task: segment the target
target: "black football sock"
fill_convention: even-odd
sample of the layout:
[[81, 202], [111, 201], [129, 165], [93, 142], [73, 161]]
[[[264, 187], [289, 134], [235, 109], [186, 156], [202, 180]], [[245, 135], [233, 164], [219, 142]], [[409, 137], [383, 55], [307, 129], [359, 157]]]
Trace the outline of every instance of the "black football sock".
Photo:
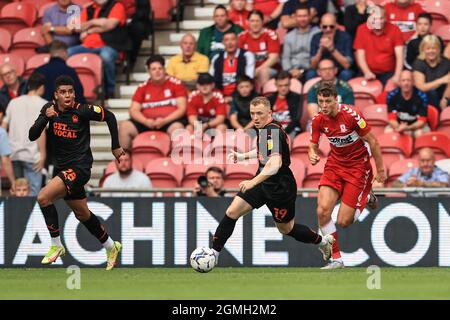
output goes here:
[[53, 203], [51, 205], [44, 207], [40, 207], [43, 214], [49, 232], [52, 238], [55, 238], [60, 236], [59, 227], [58, 214], [56, 208]]
[[92, 235], [96, 237], [102, 244], [109, 238], [109, 236], [104, 227], [100, 222], [96, 216], [91, 212], [90, 211], [91, 215], [88, 220], [82, 222]]
[[311, 243], [318, 244], [322, 241], [322, 237], [320, 235], [313, 231], [308, 227], [304, 225], [300, 224], [294, 224], [294, 226], [290, 233], [286, 234], [292, 237], [298, 241], [306, 243]]
[[226, 215], [224, 217], [219, 224], [214, 235], [213, 240], [213, 249], [219, 252], [221, 251], [229, 237], [231, 236], [234, 230], [237, 220], [231, 218]]

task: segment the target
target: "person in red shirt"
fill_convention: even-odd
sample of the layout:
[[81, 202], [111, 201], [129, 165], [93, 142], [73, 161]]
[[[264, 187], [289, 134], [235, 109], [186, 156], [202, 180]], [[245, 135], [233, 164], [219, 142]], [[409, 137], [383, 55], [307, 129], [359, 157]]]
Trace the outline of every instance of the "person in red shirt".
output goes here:
[[256, 62], [255, 67], [255, 75], [257, 83], [257, 88], [262, 87], [263, 84], [269, 81], [271, 77], [276, 75], [276, 71], [273, 67], [279, 62], [280, 52], [281, 50], [279, 41], [276, 32], [272, 30], [264, 28], [263, 21], [264, 17], [261, 11], [255, 10], [250, 13], [248, 20], [248, 29], [239, 35], [239, 47], [247, 51], [254, 53]]
[[386, 13], [383, 7], [378, 6], [370, 7], [372, 11], [366, 24], [363, 24], [358, 27], [353, 46], [357, 63], [363, 75], [367, 80], [378, 79], [385, 85], [390, 78], [397, 86], [403, 66], [403, 59], [404, 43], [402, 34], [398, 27], [386, 21]]
[[247, 29], [247, 19], [250, 12], [250, 11], [245, 9], [246, 4], [246, 0], [230, 0], [230, 8], [228, 11], [228, 17], [230, 21], [231, 21], [235, 24], [240, 26], [244, 29]]
[[209, 73], [200, 73], [197, 82], [197, 89], [190, 94], [188, 99], [187, 114], [189, 123], [185, 128], [193, 133], [194, 131], [201, 130], [202, 133], [211, 128], [222, 132], [226, 132], [227, 126], [224, 124], [227, 113], [227, 107], [222, 94], [219, 90], [214, 90], [214, 79]]
[[388, 21], [398, 26], [401, 31], [403, 36], [403, 40], [406, 42], [413, 36], [416, 30], [416, 22], [418, 15], [424, 11], [421, 5], [413, 1], [415, 0], [395, 0], [395, 2], [390, 2], [384, 5], [386, 12], [386, 17]]
[[114, 98], [116, 80], [115, 79], [115, 63], [119, 56], [119, 52], [131, 49], [131, 44], [126, 27], [127, 15], [123, 4], [114, 0], [94, 0], [94, 3], [83, 9], [80, 16], [81, 26], [80, 40], [83, 41], [81, 45], [70, 47], [67, 54], [70, 56], [80, 53], [93, 53], [97, 54], [101, 57], [103, 64], [105, 78], [106, 94], [107, 98]]
[[323, 235], [332, 234], [336, 241], [333, 245], [331, 262], [322, 269], [335, 269], [344, 267], [339, 248], [335, 223], [331, 219], [332, 211], [340, 197], [341, 201], [337, 218], [338, 226], [347, 227], [356, 221], [367, 203], [372, 208], [376, 208], [376, 198], [371, 191], [373, 176], [370, 158], [369, 146], [375, 161], [377, 172], [375, 180], [383, 184], [386, 178], [380, 146], [376, 138], [373, 134], [369, 125], [359, 112], [344, 104], [338, 104], [336, 87], [332, 83], [324, 82], [320, 86], [317, 93], [319, 105], [322, 109], [312, 120], [311, 139], [308, 156], [312, 165], [316, 165], [320, 160], [318, 148], [320, 136], [323, 132], [327, 136], [331, 146], [331, 152], [327, 160], [319, 185], [318, 203], [317, 212], [320, 228]]
[[272, 29], [276, 29], [283, 9], [284, 4], [288, 0], [247, 0], [248, 5], [247, 6], [247, 10], [258, 10], [262, 12], [264, 16], [264, 22], [268, 27]]
[[150, 77], [151, 78], [139, 86], [133, 96], [129, 112], [132, 119], [121, 122], [119, 128], [119, 133], [121, 145], [126, 149], [130, 149], [133, 139], [140, 133], [152, 130], [166, 131], [170, 136], [176, 129], [183, 129], [186, 123], [184, 118], [186, 111], [186, 90], [181, 81], [166, 74], [164, 67], [165, 60], [161, 55], [156, 55], [149, 58], [146, 63]]

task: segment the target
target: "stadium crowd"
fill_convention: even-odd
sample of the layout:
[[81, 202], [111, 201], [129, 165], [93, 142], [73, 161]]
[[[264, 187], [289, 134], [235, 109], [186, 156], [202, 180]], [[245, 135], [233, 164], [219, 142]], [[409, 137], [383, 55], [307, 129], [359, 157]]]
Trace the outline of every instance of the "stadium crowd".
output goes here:
[[[195, 187], [195, 194], [222, 195], [222, 187], [237, 187], [238, 181], [251, 176], [256, 170], [255, 163], [240, 165], [227, 163], [225, 154], [230, 147], [247, 152], [254, 144], [254, 134], [249, 110], [250, 100], [258, 95], [267, 95], [271, 103], [274, 119], [280, 122], [291, 138], [292, 166], [299, 187], [315, 187], [318, 181], [317, 168], [312, 169], [306, 157], [311, 119], [320, 111], [315, 92], [323, 80], [336, 84], [339, 102], [353, 106], [361, 112], [378, 136], [389, 175], [386, 186], [407, 186], [412, 176], [427, 176], [431, 169], [404, 176], [406, 163], [413, 164], [425, 157], [432, 158], [432, 169], [438, 159], [445, 166], [450, 156], [450, 32], [450, 2], [443, 2], [440, 14], [432, 6], [433, 0], [353, 1], [327, 0], [231, 0], [228, 6], [218, 5], [214, 8], [212, 25], [201, 30], [197, 39], [192, 33], [183, 34], [180, 43], [181, 52], [166, 61], [162, 55], [152, 55], [146, 62], [149, 79], [138, 86], [131, 99], [129, 111], [130, 119], [120, 122], [119, 131], [121, 145], [133, 159], [124, 164], [109, 165], [101, 181], [101, 185], [127, 188], [176, 187]], [[58, 75], [67, 74], [74, 78], [78, 102], [94, 101], [68, 60], [80, 53], [94, 53], [102, 59], [105, 98], [112, 99], [118, 96], [116, 85], [117, 63], [127, 56], [133, 69], [142, 43], [152, 31], [151, 12], [154, 1], [140, 0], [95, 0], [84, 3], [70, 0], [57, 0], [46, 7], [40, 22], [40, 30], [44, 43], [34, 49], [39, 53], [49, 53], [51, 58], [36, 69], [24, 74], [12, 61], [0, 60], [0, 118], [8, 134], [1, 131], [0, 153], [7, 178], [15, 190], [15, 178], [27, 178], [31, 195], [36, 195], [42, 184], [42, 173], [51, 161], [51, 151], [45, 147], [45, 137], [31, 144], [25, 135], [42, 106], [52, 98], [52, 84]], [[202, 191], [197, 182], [197, 176], [216, 174], [221, 186], [214, 182]], [[81, 13], [79, 23], [72, 20], [72, 5], [78, 5]], [[8, 29], [3, 17], [5, 3], [0, 15], [0, 27], [13, 34], [21, 31]], [[183, 164], [177, 164], [172, 157], [175, 151], [182, 156]], [[330, 147], [324, 146], [320, 151], [326, 156]], [[439, 173], [440, 182], [445, 174]], [[403, 167], [403, 171], [390, 170]]]

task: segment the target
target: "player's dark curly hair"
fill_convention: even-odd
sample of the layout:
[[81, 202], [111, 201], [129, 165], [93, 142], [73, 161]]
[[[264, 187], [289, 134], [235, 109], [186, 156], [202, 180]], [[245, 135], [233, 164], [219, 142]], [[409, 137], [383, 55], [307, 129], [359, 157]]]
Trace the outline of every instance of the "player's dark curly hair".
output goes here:
[[324, 97], [328, 97], [332, 96], [337, 97], [338, 94], [337, 93], [336, 87], [332, 82], [328, 81], [320, 81], [318, 89], [316, 94]]
[[60, 75], [55, 81], [55, 91], [57, 91], [59, 87], [65, 85], [69, 85], [73, 87], [74, 87], [74, 81], [70, 76], [66, 75]]

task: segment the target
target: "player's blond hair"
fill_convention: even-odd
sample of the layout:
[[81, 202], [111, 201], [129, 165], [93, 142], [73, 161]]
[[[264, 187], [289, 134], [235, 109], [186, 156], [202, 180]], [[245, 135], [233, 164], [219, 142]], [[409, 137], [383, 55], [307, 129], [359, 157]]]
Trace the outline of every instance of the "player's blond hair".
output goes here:
[[262, 96], [258, 96], [251, 100], [250, 105], [256, 106], [261, 104], [268, 109], [271, 110], [270, 102], [269, 101], [266, 97]]

